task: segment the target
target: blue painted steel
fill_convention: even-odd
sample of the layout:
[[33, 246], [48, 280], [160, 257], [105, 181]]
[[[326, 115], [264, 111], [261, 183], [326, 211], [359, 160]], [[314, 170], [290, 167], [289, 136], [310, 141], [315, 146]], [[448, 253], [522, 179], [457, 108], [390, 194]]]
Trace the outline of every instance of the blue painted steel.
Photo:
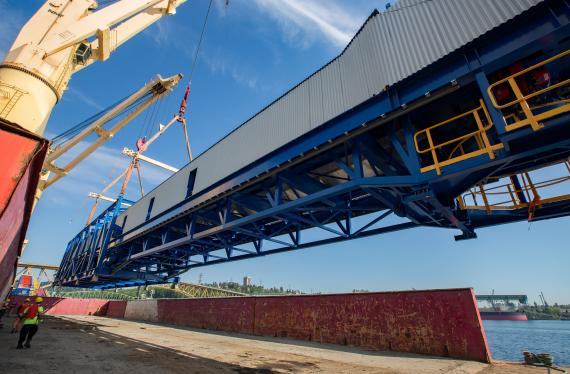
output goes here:
[[[421, 226], [455, 229], [461, 232], [457, 239], [475, 238], [475, 228], [527, 219], [528, 209], [493, 212], [463, 210], [456, 206], [455, 198], [471, 187], [492, 178], [513, 174], [570, 157], [570, 115], [561, 115], [545, 123], [545, 128], [536, 133], [527, 128], [505, 133], [503, 115], [492, 108], [486, 94], [489, 76], [524, 57], [538, 55], [541, 60], [568, 48], [570, 9], [565, 1], [557, 0], [538, 5], [531, 13], [516, 18], [362, 104], [321, 126], [196, 195], [192, 196], [126, 233], [114, 221], [122, 209], [120, 203], [112, 205], [70, 242], [56, 278], [58, 285], [105, 288], [157, 283], [171, 281], [191, 268], [267, 255]], [[415, 152], [414, 132], [427, 126], [425, 117], [443, 108], [477, 102], [480, 97], [486, 102], [495, 126], [490, 137], [506, 146], [491, 159], [485, 154], [444, 167], [440, 176], [434, 171], [420, 173], [420, 166], [427, 161]], [[570, 214], [570, 202], [558, 202], [537, 208], [534, 219], [546, 219]], [[303, 232], [309, 229], [319, 230], [324, 234], [315, 239]], [[399, 217], [400, 222], [379, 226], [391, 215]]]
[[[305, 157], [316, 148], [322, 147], [330, 141], [341, 137], [382, 116], [391, 114], [400, 115], [408, 113], [412, 103], [424, 97], [426, 92], [434, 92], [445, 87], [451, 89], [451, 82], [457, 82], [464, 85], [474, 81], [478, 71], [490, 72], [513, 63], [522, 57], [540, 49], [544, 45], [552, 45], [554, 40], [560, 40], [569, 34], [568, 10], [553, 12], [545, 3], [534, 8], [532, 15], [523, 15], [492, 32], [483, 36], [464, 49], [451, 54], [437, 63], [430, 66], [357, 107], [294, 141], [223, 180], [217, 183], [207, 190], [179, 203], [167, 211], [152, 218], [144, 224], [124, 234], [125, 239], [143, 232], [145, 228], [159, 224], [191, 208], [218, 197], [222, 193], [241, 187], [256, 178], [265, 176], [268, 172], [281, 167], [286, 167], [292, 161]], [[465, 55], [468, 51], [478, 57], [479, 67], [474, 70]], [[397, 102], [391, 103], [389, 92], [393, 92], [391, 96], [400, 98]], [[407, 103], [407, 110], [402, 108], [400, 103]]]

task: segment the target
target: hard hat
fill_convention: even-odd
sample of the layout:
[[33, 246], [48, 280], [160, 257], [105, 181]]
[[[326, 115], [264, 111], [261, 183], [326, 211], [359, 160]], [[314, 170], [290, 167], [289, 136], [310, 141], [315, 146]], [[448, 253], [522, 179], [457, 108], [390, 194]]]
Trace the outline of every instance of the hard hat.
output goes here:
[[39, 296], [35, 298], [35, 302], [38, 303], [39, 303], [43, 302], [43, 298]]
[[30, 300], [30, 298], [26, 298], [25, 301], [29, 302]]

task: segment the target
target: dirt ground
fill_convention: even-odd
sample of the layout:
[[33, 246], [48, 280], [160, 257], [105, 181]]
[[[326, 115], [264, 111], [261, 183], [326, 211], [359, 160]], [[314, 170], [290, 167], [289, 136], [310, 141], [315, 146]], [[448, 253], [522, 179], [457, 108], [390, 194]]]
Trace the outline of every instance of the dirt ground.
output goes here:
[[47, 317], [34, 338], [31, 349], [16, 350], [17, 335], [10, 335], [7, 325], [0, 332], [0, 373], [154, 373], [261, 373], [406, 373], [507, 374], [546, 373], [546, 369], [527, 367], [517, 364], [498, 363], [491, 366], [479, 363], [415, 355], [374, 352], [332, 345], [296, 341], [280, 338], [266, 338], [235, 334], [229, 334], [90, 316]]

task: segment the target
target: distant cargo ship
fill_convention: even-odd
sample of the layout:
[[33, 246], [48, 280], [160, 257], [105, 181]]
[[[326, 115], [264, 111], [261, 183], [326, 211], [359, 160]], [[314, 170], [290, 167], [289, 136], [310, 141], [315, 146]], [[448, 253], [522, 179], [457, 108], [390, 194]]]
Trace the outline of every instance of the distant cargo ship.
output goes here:
[[[475, 295], [479, 305], [480, 316], [482, 320], [502, 320], [523, 321], [527, 321], [528, 319], [525, 313], [520, 309], [529, 302], [527, 295], [517, 294], [519, 295], [496, 295], [493, 290], [492, 295]], [[518, 301], [518, 307], [516, 304]]]
[[520, 311], [480, 311], [480, 313], [482, 320], [504, 320], [523, 321], [527, 321], [528, 319], [525, 313]]

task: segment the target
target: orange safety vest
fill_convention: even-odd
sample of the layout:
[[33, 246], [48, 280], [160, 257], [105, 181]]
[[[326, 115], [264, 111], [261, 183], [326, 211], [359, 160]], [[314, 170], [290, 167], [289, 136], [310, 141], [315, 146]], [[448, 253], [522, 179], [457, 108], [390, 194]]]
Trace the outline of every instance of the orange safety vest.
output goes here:
[[29, 319], [35, 319], [38, 314], [39, 306], [36, 304], [32, 304], [34, 305], [30, 305], [24, 312], [25, 313], [24, 318]]

